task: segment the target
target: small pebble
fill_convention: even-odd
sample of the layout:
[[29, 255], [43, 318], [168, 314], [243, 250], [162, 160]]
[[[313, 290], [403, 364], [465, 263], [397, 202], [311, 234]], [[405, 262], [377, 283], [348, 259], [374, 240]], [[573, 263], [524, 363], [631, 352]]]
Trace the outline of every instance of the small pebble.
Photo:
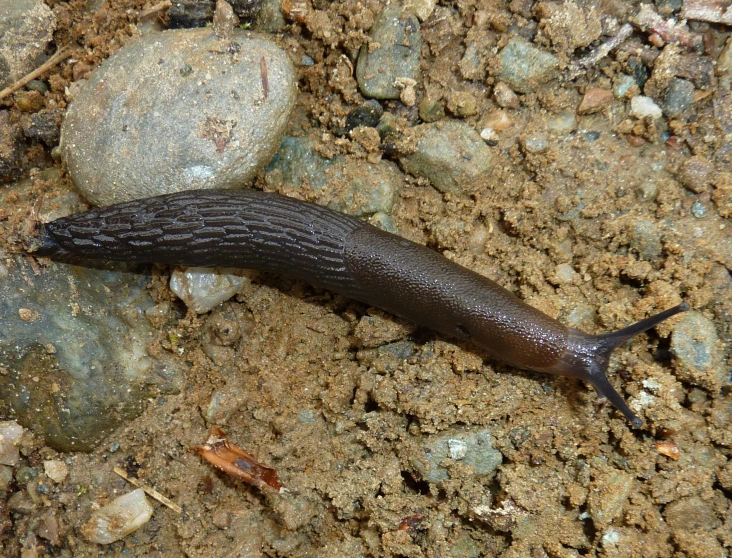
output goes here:
[[695, 88], [693, 83], [687, 80], [678, 78], [674, 78], [665, 90], [662, 101], [662, 106], [664, 113], [670, 117], [675, 118], [683, 116], [691, 108], [695, 95]]
[[348, 115], [346, 120], [345, 131], [349, 132], [359, 126], [373, 127], [377, 126], [383, 114], [383, 109], [378, 101], [372, 99], [365, 102], [351, 111]]
[[564, 264], [559, 264], [555, 269], [555, 275], [558, 282], [562, 284], [571, 284], [574, 280], [577, 275], [577, 273], [571, 265], [566, 263]]
[[426, 96], [419, 104], [419, 115], [422, 121], [429, 123], [437, 121], [445, 117], [445, 112], [441, 102], [432, 99]]
[[0, 88], [4, 88], [12, 82], [21, 78], [39, 66], [38, 58], [42, 56], [53, 36], [53, 32], [56, 27], [56, 19], [52, 10], [44, 2], [35, 0], [3, 0], [0, 5]]
[[691, 212], [693, 216], [697, 218], [701, 218], [706, 216], [708, 212], [706, 207], [698, 199], [691, 205]]
[[373, 49], [365, 45], [361, 48], [356, 65], [356, 77], [360, 91], [366, 97], [381, 99], [400, 99], [401, 90], [394, 85], [398, 78], [408, 78], [418, 82], [421, 47], [421, 37], [419, 21], [415, 16], [398, 6], [387, 6], [376, 18], [369, 32]]
[[556, 115], [550, 117], [547, 121], [547, 130], [561, 134], [565, 134], [571, 132], [577, 128], [577, 117], [574, 111], [568, 111], [564, 111]]
[[472, 467], [476, 475], [486, 475], [492, 473], [502, 462], [502, 454], [497, 450], [493, 448], [493, 436], [488, 428], [473, 432], [468, 431], [452, 432], [446, 432], [436, 436], [425, 436], [421, 444], [424, 449], [424, 454], [417, 462], [417, 468], [423, 478], [429, 482], [439, 483], [449, 478], [448, 470], [440, 465], [447, 458], [459, 460], [464, 464]]
[[239, 290], [249, 279], [247, 270], [218, 268], [217, 269], [190, 267], [184, 270], [177, 269], [171, 274], [170, 283], [171, 290], [190, 308], [199, 314], [205, 313], [235, 295]]
[[422, 21], [426, 21], [432, 14], [436, 6], [437, 0], [403, 0], [402, 4], [406, 10], [413, 13]]
[[717, 59], [716, 70], [716, 74], [729, 77], [732, 73], [732, 37], [729, 37], [724, 47], [721, 51]]
[[590, 141], [597, 141], [601, 136], [601, 132], [593, 131], [591, 132], [587, 132], [584, 136], [585, 140]]
[[44, 472], [51, 480], [57, 483], [63, 482], [69, 474], [68, 466], [63, 461], [57, 460], [48, 460], [44, 462]]
[[153, 508], [147, 499], [143, 490], [139, 488], [131, 492], [117, 498], [108, 504], [93, 512], [90, 518], [81, 529], [82, 534], [91, 542], [99, 544], [110, 544], [123, 538], [143, 526], [152, 516]]
[[498, 77], [520, 93], [530, 93], [541, 87], [559, 75], [559, 59], [549, 52], [521, 39], [515, 37], [510, 39], [506, 45], [500, 52], [498, 56], [501, 70]]
[[676, 358], [677, 365], [674, 371], [680, 379], [694, 385], [717, 391], [727, 380], [727, 369], [724, 365], [723, 358], [723, 347], [720, 340], [713, 322], [697, 311], [690, 311], [683, 315], [680, 321], [674, 326], [671, 338], [671, 351]]
[[509, 85], [504, 82], [500, 81], [495, 86], [493, 92], [496, 103], [503, 108], [514, 109], [518, 107], [519, 102], [519, 98], [510, 87]]
[[0, 464], [10, 466], [15, 466], [19, 460], [19, 450], [17, 446], [24, 428], [14, 421], [0, 422]]
[[537, 132], [523, 137], [521, 140], [521, 144], [525, 151], [533, 154], [545, 152], [548, 149], [549, 145], [547, 136], [543, 133]]
[[621, 99], [625, 99], [630, 90], [636, 85], [636, 81], [632, 76], [625, 74], [620, 74], [616, 79], [613, 86], [613, 93], [616, 98]]
[[448, 98], [447, 109], [456, 116], [462, 118], [471, 116], [477, 113], [477, 102], [474, 96], [468, 92], [454, 92]]
[[608, 107], [613, 97], [612, 91], [600, 88], [589, 88], [586, 92], [577, 111], [579, 115], [590, 114], [602, 111]]
[[512, 126], [512, 122], [505, 110], [497, 110], [490, 113], [481, 121], [481, 125], [486, 128], [490, 128], [496, 132], [499, 133], [506, 130]]
[[477, 132], [464, 122], [457, 120], [450, 120], [438, 127], [438, 124], [424, 124], [413, 128], [419, 137], [416, 151], [400, 159], [405, 170], [412, 175], [429, 179], [435, 188], [442, 192], [468, 193], [481, 186], [478, 179], [486, 176], [491, 167], [492, 155], [490, 150]]
[[655, 119], [660, 118], [663, 114], [662, 109], [649, 97], [637, 95], [631, 99], [631, 104], [630, 113], [637, 118], [648, 118]]
[[483, 129], [480, 133], [481, 138], [485, 140], [490, 146], [492, 142], [498, 142], [498, 135], [493, 128], [488, 127]]
[[682, 185], [688, 189], [696, 193], [702, 193], [710, 186], [714, 173], [714, 164], [707, 158], [699, 155], [695, 155], [684, 161], [677, 171], [677, 178]]

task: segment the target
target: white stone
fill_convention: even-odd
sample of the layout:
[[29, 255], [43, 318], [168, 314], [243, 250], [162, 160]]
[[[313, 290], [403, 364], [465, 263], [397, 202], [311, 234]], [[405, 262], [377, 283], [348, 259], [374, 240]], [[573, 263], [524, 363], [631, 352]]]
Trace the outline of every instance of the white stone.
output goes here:
[[648, 117], [652, 119], [656, 119], [662, 117], [662, 110], [650, 97], [638, 95], [631, 98], [631, 114], [639, 118], [644, 118]]
[[200, 314], [205, 313], [235, 295], [239, 290], [250, 278], [253, 272], [246, 270], [227, 268], [207, 268], [191, 267], [184, 270], [176, 269], [172, 274], [170, 280], [170, 288], [189, 308]]
[[138, 529], [150, 519], [154, 509], [147, 499], [142, 489], [137, 489], [129, 493], [119, 497], [103, 507], [95, 511], [87, 522], [82, 528], [83, 535], [92, 542], [99, 544], [110, 544], [119, 540]]

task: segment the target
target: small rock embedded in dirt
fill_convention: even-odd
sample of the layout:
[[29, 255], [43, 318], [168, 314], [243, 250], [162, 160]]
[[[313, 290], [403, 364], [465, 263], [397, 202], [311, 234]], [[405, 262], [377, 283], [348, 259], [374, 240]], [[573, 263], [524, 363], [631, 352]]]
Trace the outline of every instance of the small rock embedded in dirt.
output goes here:
[[44, 472], [51, 480], [57, 483], [63, 482], [69, 474], [68, 466], [63, 461], [57, 460], [48, 460], [44, 462]]
[[445, 117], [445, 112], [442, 104], [440, 101], [425, 97], [420, 103], [418, 109], [420, 118], [426, 123], [435, 122]]
[[364, 45], [359, 54], [356, 70], [356, 76], [360, 90], [365, 97], [381, 99], [399, 99], [401, 91], [395, 84], [398, 78], [408, 78], [419, 82], [419, 61], [421, 49], [421, 38], [419, 22], [415, 16], [399, 7], [387, 7], [377, 17], [369, 33], [372, 46]]
[[660, 256], [662, 251], [662, 246], [661, 235], [657, 224], [647, 219], [641, 219], [636, 222], [631, 238], [630, 246], [637, 251], [640, 256], [646, 260], [652, 260]]
[[684, 79], [674, 78], [665, 91], [662, 100], [662, 109], [667, 116], [674, 118], [682, 116], [689, 110], [694, 100], [695, 90], [693, 83]]
[[608, 106], [613, 97], [612, 91], [600, 88], [591, 88], [586, 91], [581, 103], [577, 110], [577, 114], [590, 114], [602, 111]]
[[499, 52], [499, 60], [501, 69], [498, 78], [506, 82], [515, 90], [521, 93], [530, 93], [559, 76], [559, 59], [554, 55], [523, 40], [514, 37], [510, 39], [504, 48]]
[[60, 136], [60, 129], [64, 114], [63, 109], [55, 108], [53, 109], [43, 109], [36, 113], [23, 116], [20, 121], [23, 132], [26, 138], [41, 141], [49, 147], [53, 147], [58, 144]]
[[491, 473], [502, 463], [503, 457], [500, 451], [493, 448], [493, 436], [488, 428], [474, 432], [462, 430], [445, 432], [437, 436], [427, 436], [420, 442], [424, 449], [423, 459], [419, 459], [415, 464], [418, 471], [425, 480], [432, 483], [439, 483], [449, 479], [449, 470], [440, 464], [446, 459], [452, 459], [473, 468], [476, 475], [487, 475]]
[[390, 214], [404, 179], [403, 175], [394, 163], [382, 160], [378, 165], [340, 155], [330, 159], [326, 159], [317, 153], [314, 142], [305, 135], [297, 137], [287, 136], [283, 139], [281, 147], [265, 170], [265, 179], [268, 185], [278, 187], [283, 185], [298, 190], [306, 186], [322, 193], [321, 198], [329, 208], [356, 216], [371, 216], [378, 213]]
[[649, 97], [640, 95], [636, 95], [631, 100], [630, 109], [630, 113], [637, 118], [648, 118], [655, 119], [660, 118], [663, 114], [662, 109]]
[[722, 346], [716, 330], [714, 324], [700, 313], [692, 311], [685, 314], [681, 320], [674, 327], [671, 339], [671, 350], [677, 361], [675, 372], [680, 379], [716, 392], [727, 381], [728, 371], [724, 364], [722, 356]]
[[552, 116], [547, 119], [547, 129], [558, 134], [565, 134], [569, 133], [577, 128], [577, 117], [574, 111], [567, 110], [559, 113], [559, 114]]
[[717, 63], [715, 68], [717, 75], [729, 77], [732, 73], [732, 37], [729, 37], [724, 47], [717, 58]]
[[585, 10], [575, 2], [566, 1], [562, 3], [546, 2], [538, 2], [535, 9], [536, 15], [540, 18], [538, 39], [551, 42], [554, 48], [568, 54], [572, 53], [575, 49], [587, 47], [599, 38], [602, 33], [602, 25], [595, 8]]
[[449, 95], [447, 105], [448, 110], [457, 117], [462, 118], [471, 116], [477, 114], [477, 100], [470, 92], [459, 91], [461, 92], [455, 92]]
[[496, 102], [500, 107], [512, 109], [517, 108], [519, 103], [519, 98], [509, 86], [509, 85], [504, 82], [499, 82], [495, 85], [493, 93]]
[[56, 27], [55, 18], [51, 10], [44, 2], [36, 0], [0, 0], [0, 88], [3, 88], [33, 70], [38, 64], [38, 59], [45, 51], [46, 47], [53, 37], [53, 32]]
[[359, 126], [376, 127], [383, 114], [383, 110], [378, 101], [372, 99], [365, 102], [361, 105], [357, 107], [348, 114], [346, 121], [344, 133], [348, 133]]
[[682, 185], [688, 189], [696, 193], [702, 193], [707, 189], [712, 181], [714, 172], [714, 165], [705, 157], [695, 155], [684, 161], [679, 168], [677, 174], [677, 178]]
[[123, 538], [141, 527], [151, 519], [154, 509], [147, 499], [143, 490], [139, 488], [131, 492], [117, 498], [108, 504], [95, 511], [87, 522], [81, 529], [82, 534], [90, 541], [99, 544], [110, 544]]
[[18, 446], [20, 438], [23, 433], [23, 427], [15, 421], [5, 421], [0, 423], [0, 464], [12, 467], [17, 465], [20, 456]]
[[524, 152], [534, 154], [542, 153], [548, 150], [549, 146], [548, 138], [546, 134], [540, 132], [536, 132], [522, 137], [520, 143]]
[[[169, 29], [182, 29], [204, 27], [211, 22], [214, 15], [216, 0], [176, 0], [168, 10], [169, 21], [168, 26]], [[236, 15], [243, 20], [250, 20], [256, 16], [262, 7], [264, 0], [227, 0]]]
[[613, 93], [616, 98], [621, 99], [625, 99], [627, 94], [634, 86], [637, 87], [635, 79], [631, 76], [626, 74], [621, 74], [614, 79], [613, 89]]
[[293, 67], [286, 53], [264, 37], [236, 29], [231, 40], [220, 40], [208, 29], [170, 31], [145, 36], [119, 50], [96, 71], [71, 106], [63, 123], [60, 148], [74, 182], [89, 200], [99, 206], [166, 193], [199, 188], [226, 188], [239, 186], [255, 175], [277, 150], [294, 105], [296, 90]]
[[176, 269], [170, 276], [170, 289], [191, 309], [200, 314], [206, 313], [216, 306], [236, 295], [239, 290], [248, 280], [248, 271], [237, 269], [190, 267], [184, 270]]
[[597, 525], [609, 525], [621, 515], [630, 495], [633, 483], [633, 477], [619, 470], [607, 469], [603, 468], [596, 473], [596, 477], [590, 488], [588, 499], [588, 511]]
[[480, 186], [480, 179], [491, 169], [491, 152], [478, 133], [462, 121], [450, 120], [440, 124], [425, 124], [412, 128], [419, 138], [416, 151], [401, 158], [400, 161], [406, 172], [415, 176], [429, 179], [435, 188], [442, 192], [461, 193], [470, 193]]
[[685, 531], [712, 531], [716, 529], [720, 526], [720, 521], [715, 511], [712, 503], [704, 500], [697, 496], [691, 496], [674, 501], [669, 504], [664, 511], [664, 516], [671, 529]]

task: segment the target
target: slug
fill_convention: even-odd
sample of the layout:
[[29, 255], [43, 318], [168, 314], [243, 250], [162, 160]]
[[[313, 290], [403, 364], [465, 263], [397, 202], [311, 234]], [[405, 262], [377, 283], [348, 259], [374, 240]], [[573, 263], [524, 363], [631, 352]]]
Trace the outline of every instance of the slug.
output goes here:
[[474, 343], [495, 358], [518, 368], [579, 378], [591, 384], [601, 398], [607, 398], [636, 428], [643, 424], [607, 379], [606, 371], [612, 351], [630, 338], [689, 308], [685, 302], [623, 329], [597, 336], [569, 328], [525, 303], [494, 282], [451, 261], [431, 249], [376, 228], [357, 219], [311, 203], [251, 190], [202, 190], [171, 194], [123, 203], [59, 219], [42, 225], [36, 248], [29, 250], [35, 255], [63, 259], [71, 256], [131, 262], [152, 262], [192, 266], [217, 266], [251, 268], [287, 275], [377, 307], [448, 336]]

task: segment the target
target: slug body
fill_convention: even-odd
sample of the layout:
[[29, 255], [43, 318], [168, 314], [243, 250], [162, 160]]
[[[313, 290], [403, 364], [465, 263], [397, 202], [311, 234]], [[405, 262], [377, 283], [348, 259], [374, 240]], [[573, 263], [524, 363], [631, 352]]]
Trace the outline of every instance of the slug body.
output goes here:
[[178, 193], [123, 203], [46, 223], [34, 255], [61, 258], [71, 256], [133, 262], [152, 262], [193, 266], [217, 266], [251, 268], [288, 275], [380, 308], [441, 333], [474, 343], [497, 359], [519, 368], [574, 377], [587, 381], [638, 427], [641, 422], [607, 380], [605, 373], [611, 352], [626, 340], [689, 308], [685, 303], [619, 331], [602, 335], [591, 335], [567, 327], [525, 303], [494, 282], [449, 260], [435, 251], [323, 207], [274, 194], [240, 190], [207, 190]]

